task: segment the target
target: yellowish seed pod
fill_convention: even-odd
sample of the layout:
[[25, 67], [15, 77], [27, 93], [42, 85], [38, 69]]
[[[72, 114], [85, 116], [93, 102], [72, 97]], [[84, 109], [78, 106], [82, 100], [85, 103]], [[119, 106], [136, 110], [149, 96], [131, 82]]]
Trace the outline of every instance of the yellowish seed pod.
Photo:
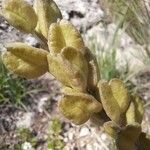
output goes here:
[[88, 63], [88, 71], [89, 69], [88, 76], [88, 90], [92, 91], [96, 91], [95, 90], [97, 87], [97, 85], [100, 79], [100, 71], [98, 67], [98, 64], [96, 58], [91, 52], [88, 48], [85, 48], [85, 56]]
[[137, 96], [135, 96], [135, 101], [134, 101], [136, 109], [136, 122], [140, 123], [141, 125], [143, 118], [144, 112], [144, 108], [142, 100]]
[[11, 25], [24, 32], [31, 33], [33, 32], [37, 24], [37, 17], [34, 10], [26, 1], [22, 0], [5, 0], [3, 3], [3, 7], [2, 14]]
[[117, 135], [116, 141], [117, 147], [120, 150], [126, 150], [128, 147], [128, 150], [135, 150], [136, 148], [136, 144], [138, 139], [141, 132], [141, 126], [137, 123], [135, 123], [131, 125], [128, 125], [120, 130]]
[[142, 150], [149, 150], [150, 146], [150, 135], [147, 134], [142, 132], [140, 135], [139, 140], [140, 146]]
[[103, 126], [106, 133], [108, 133], [112, 138], [116, 138], [117, 136], [117, 134], [120, 129], [120, 127], [118, 127], [118, 126], [115, 122], [111, 121], [107, 121], [109, 122], [105, 122]]
[[117, 101], [119, 105], [121, 112], [122, 113], [126, 112], [127, 109], [129, 105], [130, 101], [130, 97], [128, 91], [125, 86], [123, 82], [124, 81], [122, 81], [119, 79], [113, 79], [109, 82], [110, 88], [111, 86], [112, 93], [114, 97]]
[[80, 34], [77, 30], [70, 22], [65, 20], [62, 20], [57, 23], [55, 23], [51, 24], [50, 28], [49, 29], [48, 38], [48, 42], [49, 48], [52, 54], [60, 53], [63, 48], [66, 47], [72, 47], [82, 52], [83, 54], [84, 52], [84, 43], [82, 38]]
[[57, 22], [58, 19], [62, 19], [62, 15], [58, 7], [54, 1], [52, 0], [35, 0], [34, 3], [34, 9], [38, 17], [38, 24], [36, 28], [36, 32], [39, 34], [40, 34], [46, 38], [47, 39], [49, 27], [51, 23]]
[[93, 113], [100, 112], [102, 109], [101, 103], [99, 102], [93, 97], [87, 94], [82, 93], [78, 93], [77, 92], [73, 93], [65, 94], [63, 98], [59, 103], [59, 108], [63, 115], [70, 120], [75, 124], [79, 125], [84, 123], [89, 119], [91, 114]]
[[131, 96], [131, 102], [128, 109], [126, 113], [126, 120], [127, 124], [131, 124], [137, 122], [141, 124], [143, 118], [144, 110], [143, 103], [141, 99], [139, 97], [135, 96]]
[[135, 112], [136, 110], [135, 105], [133, 101], [131, 101], [131, 102], [128, 109], [126, 113], [126, 122], [127, 124], [131, 124], [136, 122], [136, 117]]
[[54, 55], [49, 54], [47, 58], [48, 58], [49, 70], [49, 72], [55, 76], [57, 80], [58, 80], [65, 86], [71, 87], [76, 90], [84, 92], [86, 91], [87, 83], [87, 71], [88, 71], [86, 62], [82, 53], [71, 47], [65, 47], [60, 54]]
[[88, 65], [86, 60], [84, 56], [81, 52], [76, 49], [72, 47], [66, 47], [62, 49], [61, 52], [62, 56], [72, 64], [73, 67], [74, 65], [74, 68], [78, 68], [79, 71], [80, 69], [80, 71], [85, 78], [85, 80], [87, 80], [88, 74]]
[[44, 50], [32, 47], [33, 46], [29, 46], [23, 43], [15, 42], [17, 43], [11, 43], [6, 45], [6, 47], [7, 51], [3, 53], [2, 58], [3, 61], [5, 65], [8, 69], [9, 70], [18, 75], [25, 77], [29, 79], [38, 77], [42, 75], [48, 71], [47, 54], [49, 53]]
[[127, 110], [129, 106], [130, 102], [130, 97], [128, 91], [125, 87], [124, 83], [121, 80], [117, 79], [111, 79], [109, 83], [101, 81], [99, 83], [99, 90], [101, 97], [101, 99], [102, 103], [107, 115], [111, 118], [111, 120], [117, 123], [124, 124], [126, 119], [125, 118], [125, 114], [124, 114]]
[[118, 103], [114, 97], [112, 91], [111, 92], [111, 87], [109, 85], [106, 81], [100, 81], [98, 86], [99, 86], [100, 95], [102, 104], [104, 109], [105, 110], [107, 115], [109, 116], [111, 120], [117, 123], [119, 123], [121, 118], [120, 119], [121, 115], [121, 111]]

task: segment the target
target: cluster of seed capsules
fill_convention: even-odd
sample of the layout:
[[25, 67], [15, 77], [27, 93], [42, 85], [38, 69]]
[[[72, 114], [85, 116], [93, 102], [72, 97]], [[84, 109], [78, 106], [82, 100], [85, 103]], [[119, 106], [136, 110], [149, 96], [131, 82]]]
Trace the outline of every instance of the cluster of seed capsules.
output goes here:
[[2, 14], [9, 23], [21, 31], [35, 35], [46, 45], [46, 49], [36, 48], [20, 42], [9, 43], [5, 45], [6, 51], [3, 52], [2, 57], [3, 62], [7, 68], [9, 70], [15, 74], [22, 76], [28, 79], [36, 78], [48, 72], [54, 76], [62, 85], [62, 98], [58, 101], [58, 106], [62, 114], [68, 119], [75, 124], [78, 125], [82, 124], [90, 120], [94, 122], [94, 118], [99, 121], [107, 133], [116, 139], [117, 148], [120, 150], [126, 150], [128, 145], [128, 150], [135, 150], [138, 145], [146, 150], [148, 146], [145, 146], [145, 142], [150, 148], [150, 143], [146, 134], [141, 132], [141, 124], [143, 116], [143, 104], [139, 97], [130, 94], [124, 84], [120, 79], [113, 79], [108, 82], [101, 79], [100, 76], [100, 71], [95, 57], [92, 53], [85, 45], [81, 35], [78, 31], [69, 21], [62, 19], [62, 14], [55, 2], [52, 0], [35, 0], [33, 7], [24, 0], [5, 0], [3, 3], [3, 7]]

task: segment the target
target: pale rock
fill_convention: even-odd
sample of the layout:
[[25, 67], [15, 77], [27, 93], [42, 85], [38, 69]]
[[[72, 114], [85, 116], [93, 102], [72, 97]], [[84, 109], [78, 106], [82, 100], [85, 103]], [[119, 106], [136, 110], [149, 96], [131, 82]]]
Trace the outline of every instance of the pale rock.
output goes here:
[[69, 140], [73, 140], [74, 134], [75, 133], [69, 132], [68, 134], [68, 138]]
[[29, 35], [26, 36], [24, 40], [24, 43], [27, 43], [28, 45], [35, 46], [36, 47], [39, 43], [39, 41], [34, 37], [29, 34]]
[[49, 96], [45, 95], [44, 96], [40, 98], [37, 108], [40, 113], [42, 113], [44, 109], [45, 108], [43, 108], [45, 104], [48, 99], [48, 97]]
[[90, 134], [90, 132], [88, 128], [86, 127], [82, 127], [84, 128], [81, 128], [79, 136], [80, 137], [86, 136]]
[[99, 0], [64, 0], [66, 1], [58, 0], [54, 0], [57, 4], [61, 11], [64, 19], [70, 20], [77, 28], [83, 31], [84, 31], [100, 21], [101, 21], [104, 15], [103, 11], [100, 8]]
[[107, 138], [107, 135], [104, 133], [101, 134], [101, 138], [104, 142]]
[[[137, 72], [146, 65], [143, 63], [146, 56], [145, 52], [142, 46], [138, 45], [125, 33], [121, 30], [119, 30], [117, 35], [116, 36], [116, 42], [114, 42], [114, 35], [117, 30], [117, 26], [115, 24], [111, 24], [106, 28], [101, 24], [97, 24], [99, 25], [95, 26], [89, 30], [88, 30], [84, 36], [85, 42], [86, 40], [86, 45], [94, 52], [95, 50], [95, 54], [101, 58], [102, 54], [105, 55], [109, 55], [112, 50], [115, 49], [116, 53], [116, 65], [117, 69], [121, 71], [125, 70], [128, 65], [128, 71], [131, 73]], [[93, 48], [94, 46], [94, 50]]]
[[32, 147], [31, 143], [27, 142], [26, 142], [22, 144], [22, 149], [25, 150], [34, 150]]
[[22, 127], [26, 128], [30, 128], [32, 124], [34, 116], [34, 113], [32, 112], [27, 112], [23, 114], [24, 115], [19, 117], [17, 123], [16, 121], [16, 126], [19, 128], [24, 128]]

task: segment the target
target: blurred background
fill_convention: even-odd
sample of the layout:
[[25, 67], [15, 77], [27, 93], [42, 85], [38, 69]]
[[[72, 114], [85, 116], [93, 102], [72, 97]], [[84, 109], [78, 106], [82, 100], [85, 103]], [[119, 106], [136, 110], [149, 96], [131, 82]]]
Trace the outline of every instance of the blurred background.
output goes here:
[[[133, 0], [133, 5], [128, 5], [128, 1], [122, 8], [122, 2], [125, 0], [110, 0], [108, 5], [107, 0], [54, 0], [60, 8], [64, 18], [72, 22], [81, 33], [87, 46], [96, 56], [101, 72], [101, 78], [104, 79], [109, 80], [116, 77], [122, 79], [131, 92], [129, 93], [136, 93], [143, 99], [145, 110], [144, 118], [142, 124], [142, 130], [150, 135], [150, 4], [149, 0]], [[26, 80], [8, 72], [0, 58], [0, 150], [115, 150], [114, 141], [103, 130], [103, 128], [94, 126], [89, 122], [81, 126], [76, 126], [72, 124], [61, 115], [57, 107], [57, 101], [61, 98], [60, 83], [56, 81], [54, 77], [48, 73], [37, 79], [31, 80]], [[9, 42], [20, 41], [36, 47], [41, 47], [39, 41], [30, 35], [23, 34], [8, 24], [2, 16], [0, 16], [0, 55], [4, 44]], [[34, 0], [27, 0], [32, 5]], [[0, 11], [1, 9], [1, 0], [0, 1]]]

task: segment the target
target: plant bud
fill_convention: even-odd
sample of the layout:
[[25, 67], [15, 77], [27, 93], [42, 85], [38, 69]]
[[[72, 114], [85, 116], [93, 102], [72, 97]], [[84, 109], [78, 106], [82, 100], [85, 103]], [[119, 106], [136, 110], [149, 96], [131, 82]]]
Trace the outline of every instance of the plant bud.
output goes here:
[[101, 103], [99, 102], [93, 97], [87, 94], [82, 93], [78, 93], [77, 92], [73, 93], [64, 95], [63, 99], [59, 102], [59, 108], [63, 115], [70, 120], [75, 124], [79, 125], [84, 123], [89, 119], [91, 114], [93, 113], [100, 112], [102, 109]]
[[48, 71], [47, 54], [49, 53], [44, 50], [32, 47], [22, 43], [17, 42], [19, 43], [11, 43], [6, 45], [7, 51], [3, 53], [2, 59], [5, 65], [8, 69], [9, 70], [18, 75], [25, 77], [29, 79], [38, 77], [42, 75]]
[[26, 1], [22, 0], [5, 0], [3, 3], [3, 12], [2, 10], [3, 15], [10, 24], [20, 30], [28, 33], [32, 33], [34, 30], [37, 24], [37, 17], [34, 10], [33, 10], [32, 6], [29, 5]]
[[42, 35], [43, 36], [47, 39], [48, 34], [48, 30], [50, 25], [51, 24], [55, 22], [57, 22], [58, 19], [62, 19], [62, 15], [58, 7], [54, 1], [52, 0], [35, 0], [34, 3], [34, 8], [36, 13], [38, 17], [38, 24], [36, 28], [37, 33]]
[[72, 47], [83, 53], [84, 53], [84, 43], [82, 38], [80, 34], [74, 26], [69, 22], [65, 20], [62, 20], [57, 23], [55, 23], [51, 24], [50, 29], [49, 27], [48, 39], [48, 43], [50, 51], [54, 54], [59, 53], [60, 53], [63, 48], [66, 47]]

